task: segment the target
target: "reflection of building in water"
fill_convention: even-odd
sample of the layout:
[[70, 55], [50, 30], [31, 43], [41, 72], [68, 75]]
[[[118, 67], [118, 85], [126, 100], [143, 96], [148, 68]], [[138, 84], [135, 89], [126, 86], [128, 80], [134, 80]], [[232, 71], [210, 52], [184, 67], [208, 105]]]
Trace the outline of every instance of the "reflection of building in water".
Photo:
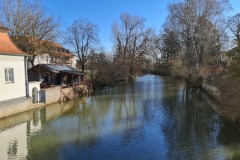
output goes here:
[[27, 154], [27, 140], [26, 131], [27, 123], [24, 123], [4, 131], [0, 133], [1, 146], [0, 149], [0, 159], [14, 159], [17, 157], [25, 158]]
[[41, 113], [37, 113], [41, 115], [37, 116], [35, 117], [40, 117], [41, 119], [41, 123], [44, 123], [46, 121], [50, 121], [48, 120], [54, 119], [68, 112], [72, 109], [85, 101], [87, 97], [81, 97], [83, 98], [76, 99], [66, 102], [61, 103], [57, 103], [49, 105], [45, 108], [39, 111]]
[[28, 152], [29, 146], [29, 144], [32, 138], [33, 137], [41, 131], [45, 122], [60, 116], [61, 115], [67, 112], [73, 108], [74, 106], [78, 105], [83, 101], [76, 100], [75, 101], [71, 101], [67, 103], [49, 105], [49, 106], [40, 110], [26, 112], [13, 116], [2, 119], [0, 119], [0, 160], [4, 159], [26, 159], [29, 154]]
[[[1, 139], [0, 148], [0, 159], [25, 159], [28, 154], [28, 137], [41, 130], [41, 123], [34, 123], [33, 112], [32, 110], [31, 112], [29, 112], [14, 116], [3, 119], [0, 122], [0, 141]], [[26, 120], [24, 121], [20, 121], [19, 123], [19, 120]]]

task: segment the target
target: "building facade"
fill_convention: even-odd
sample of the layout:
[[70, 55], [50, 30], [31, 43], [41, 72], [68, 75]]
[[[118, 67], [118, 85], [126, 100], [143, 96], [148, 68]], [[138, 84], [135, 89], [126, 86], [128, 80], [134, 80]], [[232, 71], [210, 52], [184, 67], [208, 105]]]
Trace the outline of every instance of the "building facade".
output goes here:
[[14, 44], [11, 40], [8, 34], [8, 29], [5, 28], [0, 26], [0, 102], [3, 101], [17, 98], [26, 97], [29, 95], [28, 87], [27, 72], [27, 60], [28, 54], [22, 51], [14, 45]]
[[[43, 64], [62, 64], [70, 66], [76, 68], [76, 56], [68, 50], [66, 49], [62, 46], [54, 42], [47, 42], [49, 47], [48, 52], [49, 53], [38, 55], [34, 60], [34, 65]], [[31, 68], [32, 66], [28, 67]]]
[[42, 88], [56, 85], [65, 86], [70, 86], [75, 82], [80, 82], [83, 77], [83, 73], [76, 69], [67, 65], [61, 64], [39, 64], [33, 67], [28, 70], [28, 77], [29, 81], [37, 81], [41, 79], [42, 83]]

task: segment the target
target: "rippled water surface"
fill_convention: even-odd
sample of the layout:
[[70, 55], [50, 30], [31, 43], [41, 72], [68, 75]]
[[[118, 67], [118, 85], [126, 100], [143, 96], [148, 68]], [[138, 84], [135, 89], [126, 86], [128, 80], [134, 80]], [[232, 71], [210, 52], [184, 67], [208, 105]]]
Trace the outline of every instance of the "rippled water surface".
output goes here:
[[240, 136], [239, 132], [230, 126], [223, 123], [211, 108], [216, 104], [200, 90], [192, 90], [184, 89], [184, 85], [180, 82], [167, 77], [163, 77], [150, 75], [145, 75], [137, 78], [133, 83], [118, 85], [114, 87], [105, 88], [91, 96], [83, 99], [79, 99], [65, 103], [51, 105], [42, 109], [27, 112], [0, 120], [0, 159], [30, 159], [34, 160], [39, 159], [49, 160], [56, 159], [112, 159], [116, 160], [131, 159], [209, 159], [217, 160], [226, 159], [238, 159], [240, 155]]

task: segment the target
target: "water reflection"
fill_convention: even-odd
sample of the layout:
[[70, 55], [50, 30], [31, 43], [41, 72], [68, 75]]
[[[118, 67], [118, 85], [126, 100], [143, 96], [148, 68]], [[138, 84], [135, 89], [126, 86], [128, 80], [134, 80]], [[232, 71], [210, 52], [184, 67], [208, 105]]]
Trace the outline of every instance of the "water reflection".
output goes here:
[[[219, 118], [212, 112], [210, 107], [206, 105], [205, 101], [201, 97], [199, 94], [202, 94], [202, 91], [196, 90], [187, 89], [179, 92], [182, 93], [177, 96], [170, 97], [168, 98], [164, 98], [163, 103], [164, 103], [163, 108], [165, 117], [165, 123], [162, 124], [162, 129], [166, 138], [169, 149], [168, 150], [168, 155], [170, 159], [194, 159], [197, 157], [200, 159], [205, 159], [210, 157], [213, 159], [215, 159], [214, 155], [209, 156], [207, 152], [219, 144], [214, 137], [218, 134], [219, 124]], [[176, 87], [172, 86], [172, 90], [176, 89], [175, 93], [179, 93]], [[167, 93], [170, 89], [166, 89]]]
[[0, 120], [0, 159], [25, 159], [28, 157], [29, 151], [29, 142], [30, 142], [32, 137], [33, 137], [40, 132], [41, 132], [42, 128], [47, 121], [67, 113], [68, 112], [73, 108], [84, 100], [79, 100], [71, 101], [67, 103], [56, 104], [50, 105], [43, 109], [38, 110], [34, 110], [26, 112], [9, 117]]
[[213, 111], [209, 105], [217, 105], [201, 91], [185, 88], [183, 83], [166, 77], [153, 76], [150, 75], [137, 78], [135, 82], [128, 84], [124, 84], [113, 87], [105, 88], [89, 98], [75, 100], [65, 103], [52, 105], [36, 111], [32, 111], [4, 119], [0, 120], [0, 159], [8, 159], [13, 158], [22, 159], [230, 159], [239, 158], [240, 140], [238, 130], [231, 126], [224, 124]]

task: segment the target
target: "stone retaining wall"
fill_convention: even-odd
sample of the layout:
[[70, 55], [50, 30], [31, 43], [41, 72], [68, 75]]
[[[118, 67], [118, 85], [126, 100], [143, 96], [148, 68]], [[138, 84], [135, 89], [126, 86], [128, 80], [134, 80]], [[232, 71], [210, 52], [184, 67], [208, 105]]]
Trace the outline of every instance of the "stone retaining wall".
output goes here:
[[0, 118], [2, 118], [12, 115], [19, 113], [24, 112], [28, 110], [32, 109], [32, 99], [29, 99], [25, 97], [23, 97], [21, 98], [15, 99], [10, 101], [6, 101], [3, 103], [1, 103], [0, 108]]
[[39, 93], [40, 95], [39, 94], [40, 98], [40, 102], [46, 103], [44, 104], [46, 105], [58, 102], [60, 98], [62, 93], [61, 92], [61, 87], [59, 86], [57, 87], [56, 87], [45, 89], [41, 89]]
[[220, 95], [220, 90], [215, 86], [206, 81], [203, 81], [202, 88], [203, 90], [212, 96], [216, 98], [218, 98]]
[[56, 103], [56, 102], [68, 100], [73, 99], [80, 96], [85, 96], [89, 94], [89, 90], [87, 86], [88, 85], [77, 85], [77, 86], [65, 88], [60, 87], [60, 86], [52, 88], [44, 89], [40, 90], [39, 95], [40, 93], [40, 102], [44, 102], [46, 105]]
[[59, 101], [63, 101], [71, 99], [73, 99], [80, 96], [84, 96], [90, 93], [88, 86], [86, 85], [81, 84], [73, 87], [65, 88], [58, 86], [50, 88], [44, 89], [39, 90], [39, 102], [41, 103], [33, 103], [33, 100], [30, 96], [29, 98], [25, 97], [18, 98], [13, 100], [13, 99], [5, 101], [1, 101], [0, 104], [0, 118], [2, 118], [6, 117], [20, 113], [47, 105], [59, 102]]

